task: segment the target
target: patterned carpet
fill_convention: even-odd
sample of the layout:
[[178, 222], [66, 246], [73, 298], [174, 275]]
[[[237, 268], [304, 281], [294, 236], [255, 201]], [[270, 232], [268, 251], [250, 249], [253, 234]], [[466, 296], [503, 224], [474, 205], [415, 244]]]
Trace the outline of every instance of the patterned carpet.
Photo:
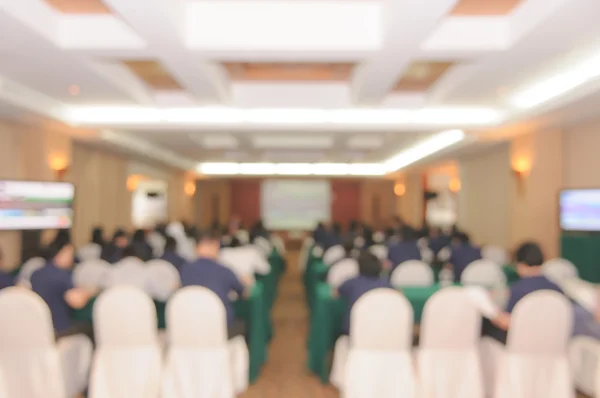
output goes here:
[[297, 266], [298, 253], [289, 253], [288, 258], [288, 270], [281, 280], [277, 297], [272, 314], [275, 335], [269, 349], [269, 359], [262, 372], [258, 381], [245, 393], [240, 397], [245, 398], [313, 398], [335, 398], [339, 396], [336, 389], [330, 386], [322, 386], [317, 377], [309, 374], [306, 368], [306, 338], [308, 331], [308, 312], [305, 306], [304, 291], [300, 272]]
[[[323, 386], [315, 376], [308, 373], [306, 366], [306, 338], [308, 331], [308, 313], [305, 303], [301, 274], [297, 266], [298, 253], [289, 253], [288, 258], [288, 270], [280, 282], [278, 296], [273, 309], [273, 317], [275, 336], [269, 348], [269, 358], [257, 382], [239, 398], [340, 398], [337, 390], [331, 386]], [[582, 394], [578, 394], [576, 398], [590, 398]]]

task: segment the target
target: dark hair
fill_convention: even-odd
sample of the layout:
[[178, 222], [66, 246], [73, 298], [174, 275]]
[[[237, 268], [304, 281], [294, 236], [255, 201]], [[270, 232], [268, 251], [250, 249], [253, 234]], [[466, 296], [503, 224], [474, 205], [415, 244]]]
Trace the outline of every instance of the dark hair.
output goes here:
[[467, 244], [470, 243], [470, 239], [469, 235], [463, 232], [457, 232], [453, 235], [453, 239], [455, 239], [459, 241], [459, 243], [463, 244]]
[[124, 229], [120, 228], [116, 229], [113, 235], [113, 242], [117, 241], [115, 240], [122, 237], [126, 237], [127, 235]]
[[104, 232], [102, 227], [97, 227], [93, 228], [92, 233], [91, 242], [102, 246], [105, 244], [104, 237]]
[[177, 250], [177, 244], [176, 240], [172, 237], [171, 236], [167, 236], [167, 237], [165, 240], [165, 245], [164, 250], [167, 251], [171, 251], [173, 252]]
[[371, 253], [367, 251], [362, 251], [358, 258], [359, 267], [359, 271], [360, 275], [364, 276], [373, 277], [378, 277], [381, 273], [382, 269], [382, 265], [380, 261], [376, 256]]
[[515, 258], [516, 262], [525, 264], [529, 266], [541, 266], [544, 261], [544, 256], [542, 251], [540, 247], [537, 243], [533, 242], [526, 242], [519, 246], [515, 253]]
[[401, 231], [402, 239], [405, 241], [416, 241], [419, 239], [419, 235], [413, 228], [405, 227], [407, 228], [402, 228], [402, 233]]
[[241, 247], [242, 245], [241, 241], [236, 237], [233, 237], [231, 240], [230, 244], [228, 245], [230, 248], [234, 248]]
[[137, 245], [128, 245], [128, 246], [124, 248], [122, 254], [122, 258], [130, 257], [134, 257], [144, 261], [144, 257]]
[[343, 240], [342, 245], [344, 249], [346, 257], [352, 256], [351, 255], [352, 250], [355, 248], [354, 242], [354, 238], [351, 236], [346, 236]]
[[134, 233], [132, 238], [132, 242], [137, 242], [135, 243], [144, 242], [145, 240], [145, 231], [142, 229], [137, 229]]
[[66, 247], [71, 245], [71, 244], [70, 240], [66, 240], [62, 239], [56, 240], [56, 239], [46, 248], [45, 253], [45, 257], [47, 261], [51, 261], [52, 260]]
[[200, 244], [211, 242], [220, 241], [221, 235], [217, 232], [219, 231], [207, 230], [200, 230], [202, 231], [198, 231], [196, 239], [197, 243]]
[[54, 238], [50, 244], [48, 245], [51, 246], [63, 246], [70, 243], [71, 241], [71, 237], [70, 230], [66, 229], [62, 229], [64, 230], [58, 230]]

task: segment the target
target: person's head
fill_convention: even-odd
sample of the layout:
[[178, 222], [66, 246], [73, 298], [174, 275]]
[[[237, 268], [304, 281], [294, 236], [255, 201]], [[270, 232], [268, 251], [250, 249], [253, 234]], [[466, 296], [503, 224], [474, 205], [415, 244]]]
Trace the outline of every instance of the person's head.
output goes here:
[[541, 266], [544, 261], [544, 255], [539, 245], [534, 242], [527, 242], [520, 245], [517, 249], [515, 253], [516, 269], [519, 276], [524, 277], [540, 275], [541, 273]]
[[337, 235], [340, 235], [342, 231], [342, 227], [340, 223], [334, 223], [332, 229], [333, 229], [333, 233]]
[[463, 232], [457, 232], [452, 236], [452, 241], [455, 246], [461, 246], [470, 244], [470, 239], [469, 235]]
[[177, 248], [177, 243], [175, 239], [173, 237], [169, 236], [165, 239], [165, 246], [164, 248], [165, 252], [176, 252]]
[[132, 245], [128, 245], [123, 249], [122, 256], [123, 258], [132, 257], [137, 258], [143, 261], [143, 257], [139, 250], [140, 250], [138, 246]]
[[71, 239], [70, 230], [67, 229], [57, 230], [55, 237], [54, 238], [50, 244], [50, 246], [59, 247], [71, 242]]
[[352, 251], [353, 250], [355, 246], [354, 242], [354, 238], [351, 236], [346, 236], [343, 240], [342, 245], [344, 249], [345, 253], [346, 256], [350, 256]]
[[114, 233], [112, 242], [114, 246], [121, 248], [123, 248], [127, 247], [129, 243], [127, 235], [124, 230], [119, 228]]
[[373, 254], [367, 251], [362, 251], [358, 258], [359, 268], [359, 272], [361, 276], [374, 277], [379, 277], [382, 271], [382, 264], [380, 260]]
[[242, 245], [241, 241], [236, 237], [233, 237], [230, 242], [229, 247], [234, 248], [241, 247]]
[[104, 243], [104, 232], [102, 227], [94, 227], [92, 231], [92, 243], [103, 245]]
[[189, 238], [193, 238], [195, 239], [198, 233], [198, 229], [196, 226], [192, 225], [186, 231], [186, 236]]
[[134, 233], [132, 238], [132, 242], [137, 242], [135, 243], [144, 242], [145, 238], [145, 231], [142, 229], [137, 229]]
[[214, 259], [217, 258], [220, 248], [220, 235], [213, 231], [202, 231], [198, 233], [197, 246], [196, 250], [199, 257], [210, 258]]
[[419, 235], [414, 229], [410, 228], [407, 228], [402, 231], [402, 239], [405, 241], [413, 242], [418, 240], [419, 239]]
[[73, 245], [69, 242], [64, 242], [64, 241], [52, 245], [48, 247], [48, 256], [57, 267], [65, 269], [72, 267], [74, 258], [74, 249]]

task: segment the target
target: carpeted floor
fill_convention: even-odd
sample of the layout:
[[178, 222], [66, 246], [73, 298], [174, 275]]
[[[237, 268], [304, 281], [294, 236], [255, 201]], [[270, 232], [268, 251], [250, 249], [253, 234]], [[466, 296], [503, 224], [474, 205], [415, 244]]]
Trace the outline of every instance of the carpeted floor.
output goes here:
[[[338, 398], [339, 394], [336, 389], [331, 386], [323, 386], [315, 376], [308, 373], [306, 366], [306, 338], [308, 330], [308, 313], [305, 303], [301, 274], [297, 266], [298, 258], [298, 253], [289, 253], [288, 258], [288, 270], [281, 280], [277, 297], [272, 314], [274, 323], [275, 335], [269, 349], [269, 358], [258, 380], [241, 398]], [[578, 395], [577, 398], [589, 398], [584, 395]]]
[[270, 345], [268, 361], [263, 370], [258, 380], [241, 398], [337, 398], [338, 394], [335, 388], [328, 386], [322, 386], [317, 378], [309, 374], [306, 367], [306, 338], [308, 330], [308, 313], [305, 303], [301, 274], [297, 266], [298, 253], [289, 253], [288, 258], [288, 269], [281, 281], [278, 292], [278, 296], [273, 309], [274, 338]]

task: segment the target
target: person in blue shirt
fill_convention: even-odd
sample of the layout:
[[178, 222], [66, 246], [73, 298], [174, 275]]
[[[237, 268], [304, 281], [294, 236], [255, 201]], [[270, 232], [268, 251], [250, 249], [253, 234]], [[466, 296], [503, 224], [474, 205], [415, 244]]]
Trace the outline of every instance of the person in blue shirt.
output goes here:
[[176, 240], [172, 237], [168, 236], [165, 241], [165, 245], [163, 254], [160, 258], [172, 264], [176, 269], [180, 270], [187, 261], [177, 253], [177, 244]]
[[245, 327], [244, 323], [236, 319], [234, 310], [228, 295], [233, 291], [240, 297], [244, 297], [248, 295], [250, 291], [249, 286], [253, 283], [250, 279], [242, 281], [234, 274], [232, 270], [221, 264], [216, 261], [220, 248], [220, 236], [212, 231], [206, 231], [198, 233], [198, 242], [196, 250], [199, 258], [193, 262], [185, 264], [180, 271], [182, 287], [191, 286], [200, 286], [205, 287], [213, 291], [221, 300], [226, 310], [227, 317], [228, 335], [229, 339], [238, 336], [245, 335]]
[[348, 280], [342, 284], [334, 295], [341, 297], [347, 303], [348, 308], [342, 321], [342, 334], [348, 335], [350, 330], [350, 317], [352, 308], [358, 299], [371, 290], [379, 288], [392, 288], [387, 279], [382, 279], [380, 275], [382, 271], [382, 264], [376, 256], [367, 251], [361, 253], [358, 259], [359, 267], [359, 276]]
[[472, 245], [469, 236], [463, 232], [458, 232], [454, 234], [452, 241], [451, 255], [449, 261], [454, 274], [454, 282], [460, 282], [462, 274], [466, 267], [472, 262], [481, 259], [481, 249]]
[[14, 277], [9, 273], [4, 271], [4, 267], [5, 265], [4, 263], [2, 250], [0, 248], [0, 290], [7, 287], [10, 287], [14, 285]]
[[83, 308], [87, 302], [98, 292], [74, 287], [71, 272], [74, 261], [74, 248], [70, 242], [60, 242], [50, 246], [48, 251], [49, 255], [46, 265], [33, 273], [31, 277], [31, 289], [40, 296], [46, 303], [50, 310], [55, 331], [57, 338], [78, 334], [85, 334], [93, 340], [93, 329], [91, 323], [79, 322], [74, 322], [71, 317], [73, 309]]
[[403, 234], [403, 240], [389, 245], [388, 250], [387, 266], [392, 270], [405, 261], [414, 260], [421, 260], [421, 252], [417, 242], [417, 233], [411, 230], [406, 230]]
[[126, 232], [122, 229], [118, 228], [115, 232], [112, 240], [109, 244], [104, 247], [101, 254], [101, 258], [106, 261], [113, 264], [119, 261], [123, 258], [123, 250], [129, 245], [129, 241]]
[[538, 244], [532, 242], [528, 242], [521, 245], [516, 252], [517, 272], [521, 279], [511, 285], [509, 299], [505, 311], [490, 320], [484, 318], [483, 327], [483, 334], [491, 337], [504, 344], [506, 343], [507, 332], [510, 324], [510, 315], [519, 301], [529, 294], [541, 290], [550, 290], [562, 293], [561, 289], [555, 284], [543, 276], [541, 266], [545, 260], [541, 249]]

